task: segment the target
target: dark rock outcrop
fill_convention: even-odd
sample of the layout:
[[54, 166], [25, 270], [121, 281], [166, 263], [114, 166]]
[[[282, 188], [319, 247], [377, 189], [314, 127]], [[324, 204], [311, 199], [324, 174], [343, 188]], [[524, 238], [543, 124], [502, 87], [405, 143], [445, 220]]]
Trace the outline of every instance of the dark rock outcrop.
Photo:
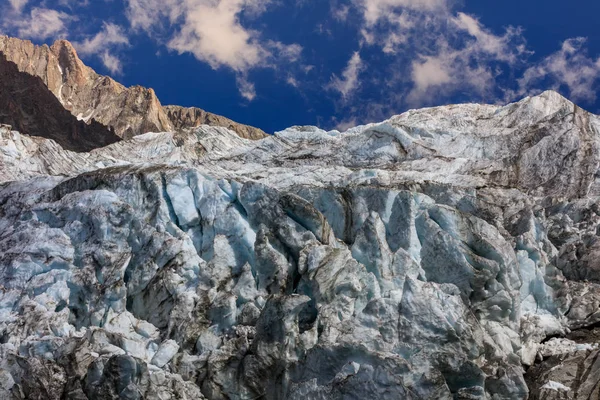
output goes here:
[[105, 126], [95, 121], [91, 121], [89, 125], [77, 119], [65, 109], [40, 78], [20, 71], [14, 63], [7, 60], [5, 56], [0, 53], [0, 123], [10, 125], [16, 130], [29, 135], [42, 137], [54, 140], [64, 148], [75, 151], [87, 151], [114, 143], [121, 139]]

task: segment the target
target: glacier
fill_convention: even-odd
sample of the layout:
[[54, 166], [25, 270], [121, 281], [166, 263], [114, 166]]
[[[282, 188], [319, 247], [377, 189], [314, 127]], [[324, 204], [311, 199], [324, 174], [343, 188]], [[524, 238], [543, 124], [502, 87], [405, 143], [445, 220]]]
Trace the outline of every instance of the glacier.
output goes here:
[[50, 140], [23, 135], [7, 126], [0, 127], [0, 398], [147, 399], [585, 399], [599, 395], [600, 264], [596, 255], [600, 248], [600, 119], [552, 91], [505, 106], [465, 104], [410, 111], [380, 123], [361, 126], [342, 132], [298, 125], [256, 142], [244, 139], [225, 128], [204, 126], [189, 130], [148, 133], [86, 153], [69, 152]]

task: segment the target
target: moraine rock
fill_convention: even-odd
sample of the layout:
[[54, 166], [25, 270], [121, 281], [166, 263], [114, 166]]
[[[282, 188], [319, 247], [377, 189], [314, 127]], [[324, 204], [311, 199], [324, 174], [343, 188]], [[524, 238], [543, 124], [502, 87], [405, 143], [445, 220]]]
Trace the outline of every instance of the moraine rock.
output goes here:
[[341, 132], [298, 126], [259, 141], [245, 140], [225, 128], [202, 126], [186, 132], [146, 134], [86, 153], [68, 152], [50, 140], [31, 138], [3, 127], [0, 131], [0, 284], [0, 391], [5, 398], [44, 398], [368, 399], [459, 399], [594, 398], [597, 390], [598, 335], [592, 329], [600, 320], [600, 284], [596, 280], [593, 254], [600, 221], [598, 214], [598, 119], [551, 91], [508, 106], [459, 105], [412, 111], [386, 121]]

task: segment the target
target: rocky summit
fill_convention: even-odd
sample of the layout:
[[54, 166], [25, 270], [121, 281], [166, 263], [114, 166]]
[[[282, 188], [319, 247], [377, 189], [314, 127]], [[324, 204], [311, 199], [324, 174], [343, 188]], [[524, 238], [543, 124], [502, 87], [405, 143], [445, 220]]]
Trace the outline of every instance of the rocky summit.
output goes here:
[[101, 124], [93, 120], [88, 124], [79, 120], [66, 110], [39, 77], [18, 70], [17, 65], [9, 61], [0, 52], [0, 124], [10, 125], [21, 133], [52, 139], [66, 149], [77, 151], [87, 151], [119, 141], [120, 139], [116, 134]]
[[598, 399], [600, 392], [600, 119], [552, 91], [505, 106], [466, 104], [410, 111], [380, 123], [361, 126], [343, 132], [296, 126], [257, 141], [247, 140], [225, 127], [207, 126], [144, 134], [87, 152], [71, 152], [50, 139], [29, 136], [5, 126], [0, 128], [0, 381], [0, 398], [7, 399], [420, 399]]
[[169, 131], [175, 129], [195, 127], [204, 124], [227, 127], [243, 137], [251, 139], [260, 139], [267, 135], [260, 129], [237, 123], [226, 118], [197, 108], [163, 107], [153, 90], [138, 86], [127, 88], [109, 77], [100, 75], [80, 60], [75, 49], [71, 43], [65, 40], [58, 40], [51, 46], [43, 45], [38, 47], [29, 41], [0, 35], [0, 53], [4, 54], [8, 61], [15, 63], [20, 71], [40, 78], [65, 108], [78, 119], [87, 123], [94, 121], [111, 128], [120, 138], [129, 138], [143, 133]]

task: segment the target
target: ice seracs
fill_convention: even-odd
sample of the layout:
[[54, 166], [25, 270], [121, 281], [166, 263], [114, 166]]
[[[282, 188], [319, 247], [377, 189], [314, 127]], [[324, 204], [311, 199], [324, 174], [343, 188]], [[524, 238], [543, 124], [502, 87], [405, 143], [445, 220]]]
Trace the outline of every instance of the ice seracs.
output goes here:
[[[0, 131], [0, 285], [0, 393], [7, 398], [72, 398], [343, 399], [347, 398], [484, 399], [587, 398], [598, 392], [597, 340], [591, 330], [600, 320], [600, 281], [593, 255], [598, 243], [598, 119], [555, 93], [547, 92], [508, 106], [460, 105], [411, 111], [381, 123], [331, 133], [312, 127], [294, 127], [259, 141], [246, 140], [224, 128], [202, 126], [193, 130], [146, 134], [87, 153], [69, 153], [51, 141], [27, 137], [4, 127]], [[573, 368], [590, 372], [576, 382]]]

